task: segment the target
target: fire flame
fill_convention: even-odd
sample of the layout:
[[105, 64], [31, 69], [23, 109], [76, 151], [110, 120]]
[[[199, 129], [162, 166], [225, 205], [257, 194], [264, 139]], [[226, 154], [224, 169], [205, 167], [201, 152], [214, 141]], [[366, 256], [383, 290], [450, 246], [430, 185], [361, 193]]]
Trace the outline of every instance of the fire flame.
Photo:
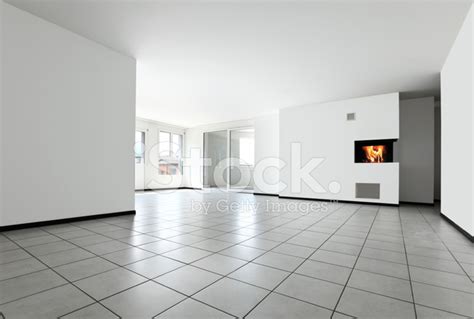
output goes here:
[[363, 146], [363, 149], [365, 153], [366, 158], [366, 162], [373, 163], [383, 163], [384, 161], [384, 155], [386, 152], [386, 147], [383, 145], [376, 145], [374, 146]]

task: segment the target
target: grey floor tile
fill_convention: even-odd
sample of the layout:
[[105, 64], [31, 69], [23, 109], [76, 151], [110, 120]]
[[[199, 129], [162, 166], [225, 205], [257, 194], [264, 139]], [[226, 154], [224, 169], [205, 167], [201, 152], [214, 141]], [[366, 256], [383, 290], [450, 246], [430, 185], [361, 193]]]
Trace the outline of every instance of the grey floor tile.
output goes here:
[[93, 234], [95, 235], [86, 236], [77, 238], [69, 239], [69, 241], [73, 243], [82, 247], [87, 246], [114, 240], [111, 238], [107, 237], [97, 234]]
[[188, 298], [177, 305], [166, 311], [154, 318], [167, 319], [219, 319], [234, 318], [234, 317], [216, 309], [195, 300]]
[[296, 271], [296, 273], [301, 274], [312, 277], [329, 281], [340, 284], [345, 285], [348, 279], [351, 272], [351, 268], [344, 267], [311, 260], [306, 260]]
[[30, 253], [35, 256], [41, 256], [54, 253], [57, 252], [74, 249], [77, 248], [77, 247], [70, 243], [60, 240], [62, 241], [53, 242], [34, 246], [26, 247], [25, 250], [26, 250]]
[[406, 250], [407, 254], [429, 257], [454, 261], [454, 259], [450, 253], [446, 250], [432, 249], [407, 245]]
[[75, 285], [94, 298], [98, 300], [102, 299], [146, 281], [146, 278], [143, 277], [132, 272], [122, 268], [119, 268], [96, 275], [75, 282]]
[[22, 249], [14, 249], [16, 250], [12, 250], [1, 252], [0, 253], [0, 264], [4, 264], [24, 259], [31, 258], [31, 257], [32, 256]]
[[287, 271], [292, 271], [296, 269], [304, 260], [303, 258], [286, 255], [281, 254], [270, 251], [254, 260], [253, 262], [256, 263], [280, 269]]
[[242, 317], [247, 313], [259, 302], [265, 297], [268, 292], [269, 291], [259, 288], [235, 280], [224, 278], [195, 295], [194, 298], [222, 310], [235, 316]]
[[344, 291], [336, 310], [359, 318], [371, 318], [375, 319], [384, 318], [416, 318], [413, 304], [387, 297], [347, 287]]
[[60, 241], [62, 240], [62, 239], [52, 235], [44, 235], [44, 236], [29, 238], [19, 240], [15, 241], [17, 245], [21, 246], [22, 247], [29, 247], [44, 244]]
[[155, 279], [155, 281], [189, 296], [195, 293], [214, 282], [218, 280], [222, 276], [188, 265], [170, 272]]
[[453, 290], [445, 288], [442, 288], [415, 282], [413, 282], [413, 287], [415, 303], [427, 306], [466, 316], [473, 316], [473, 295], [468, 293]]
[[93, 303], [92, 299], [73, 286], [69, 284], [60, 287], [45, 291], [41, 293], [3, 305], [1, 309], [6, 318], [23, 319], [28, 319], [32, 318], [39, 319], [47, 319], [56, 318], [77, 309]]
[[333, 241], [327, 241], [326, 243], [322, 245], [320, 249], [325, 250], [342, 253], [355, 256], [358, 256], [362, 248], [359, 246], [352, 245]]
[[332, 312], [330, 310], [312, 305], [301, 301], [274, 293], [272, 293], [255, 308], [246, 318], [265, 319], [285, 319], [290, 318], [297, 319], [320, 318], [331, 318]]
[[94, 233], [88, 230], [82, 229], [72, 231], [58, 234], [56, 234], [56, 236], [66, 240], [76, 239], [76, 238], [94, 235]]
[[[163, 239], [166, 239], [172, 237], [177, 236], [182, 234], [182, 232], [176, 230], [168, 229], [163, 229], [148, 233], [148, 235], [149, 235]], [[194, 235], [198, 235], [198, 236], [200, 235], [196, 234]]]
[[355, 256], [333, 252], [322, 250], [318, 250], [309, 259], [314, 260], [333, 264], [352, 268], [354, 265], [356, 261], [357, 257]]
[[49, 235], [48, 233], [43, 230], [39, 228], [26, 228], [24, 229], [14, 230], [3, 233], [6, 236], [10, 239], [15, 241], [18, 240], [29, 238], [44, 236]]
[[165, 240], [160, 240], [162, 241], [159, 241], [138, 246], [141, 250], [142, 249], [158, 254], [161, 254], [183, 247], [183, 245]]
[[0, 264], [0, 281], [27, 274], [48, 268], [46, 266], [34, 258], [29, 258], [22, 260], [6, 264]]
[[235, 279], [261, 287], [269, 290], [273, 289], [289, 275], [289, 272], [284, 271], [260, 265], [252, 263], [250, 263], [231, 273], [227, 277]]
[[220, 252], [219, 251], [220, 254], [240, 259], [249, 261], [254, 259], [266, 253], [266, 251], [264, 250], [254, 248], [241, 245], [236, 245], [232, 247], [231, 247]]
[[69, 280], [74, 281], [88, 277], [117, 268], [118, 266], [110, 262], [99, 257], [96, 257], [56, 267], [53, 269]]
[[365, 244], [364, 246], [366, 247], [379, 249], [393, 251], [403, 253], [405, 253], [405, 249], [403, 243], [393, 243], [380, 241], [369, 239], [368, 239]]
[[151, 279], [171, 271], [180, 267], [184, 266], [184, 264], [175, 260], [161, 256], [156, 256], [150, 258], [127, 265], [126, 268], [141, 275]]
[[186, 297], [174, 291], [156, 283], [150, 281], [113, 296], [103, 301], [104, 305], [119, 315], [122, 319], [150, 318], [156, 315], [179, 302]]
[[276, 247], [280, 243], [273, 241], [268, 240], [264, 239], [252, 238], [240, 243], [240, 245], [246, 246], [263, 250], [270, 250]]
[[226, 256], [217, 254], [212, 255], [202, 259], [193, 263], [192, 265], [207, 270], [223, 275], [226, 275], [240, 267], [246, 263], [245, 261], [231, 257]]
[[312, 303], [316, 305], [332, 309], [335, 307], [344, 286], [335, 284], [325, 281], [296, 274], [293, 274], [280, 285], [276, 290], [276, 292], [292, 297]]
[[91, 253], [83, 249], [79, 248], [74, 248], [72, 249], [58, 252], [46, 255], [36, 257], [39, 259], [50, 267], [54, 267], [73, 262], [93, 257], [96, 256]]
[[432, 269], [460, 274], [464, 274], [464, 272], [457, 262], [453, 260], [448, 260], [429, 257], [407, 254], [409, 266], [415, 266]]
[[212, 239], [208, 239], [197, 243], [190, 246], [197, 248], [214, 252], [217, 252], [225, 249], [233, 245], [232, 243], [216, 240]]
[[98, 303], [96, 303], [89, 306], [82, 308], [67, 315], [60, 317], [62, 319], [109, 319], [120, 318], [114, 314], [110, 311]]
[[435, 319], [433, 318], [442, 319], [460, 319], [464, 318], [464, 319], [468, 318], [468, 317], [455, 314], [435, 309], [426, 307], [420, 305], [416, 305], [416, 308], [417, 318], [424, 319]]
[[11, 301], [37, 293], [49, 289], [66, 284], [68, 282], [52, 271], [48, 269], [5, 280], [0, 282], [0, 304], [6, 303]]
[[295, 245], [287, 243], [285, 243], [279, 246], [278, 246], [271, 251], [275, 252], [280, 253], [297, 257], [306, 258], [310, 256], [315, 250], [315, 249], [307, 247]]
[[126, 243], [130, 245], [136, 246], [143, 245], [148, 243], [155, 242], [160, 240], [161, 239], [156, 237], [145, 235], [135, 235], [137, 236], [133, 236], [119, 239], [121, 241]]
[[7, 240], [0, 242], [0, 252], [8, 251], [10, 250], [19, 249], [20, 247], [18, 245], [11, 241]]
[[403, 253], [377, 249], [372, 248], [364, 247], [362, 251], [360, 256], [364, 257], [369, 258], [387, 261], [390, 262], [406, 264], [406, 255]]
[[408, 269], [407, 265], [380, 260], [376, 259], [372, 259], [363, 257], [360, 257], [357, 262], [355, 268], [361, 270], [373, 273], [395, 277], [408, 280], [409, 278]]
[[474, 285], [471, 281], [469, 277], [464, 274], [462, 275], [455, 274], [441, 271], [432, 270], [424, 268], [414, 267], [410, 267], [411, 280], [419, 282], [438, 286], [466, 292], [470, 293], [474, 293]]
[[179, 261], [185, 263], [190, 263], [207, 256], [211, 255], [212, 253], [210, 252], [195, 248], [191, 247], [183, 247], [163, 254], [163, 256], [178, 260]]
[[113, 252], [126, 249], [129, 248], [133, 248], [130, 245], [123, 243], [119, 241], [113, 240], [114, 241], [109, 241], [92, 245], [83, 247], [87, 250], [95, 254], [100, 255], [104, 255]]
[[131, 248], [118, 251], [108, 254], [102, 255], [102, 257], [114, 263], [122, 266], [128, 264], [142, 260], [156, 255], [152, 253], [138, 248], [133, 247]]
[[181, 235], [180, 235], [168, 238], [167, 240], [178, 243], [184, 245], [190, 245], [207, 239], [207, 238], [194, 235], [190, 234], [183, 234]]
[[226, 233], [219, 236], [214, 238], [214, 239], [227, 242], [234, 244], [240, 243], [249, 239], [251, 237], [247, 235], [236, 234], [232, 233]]
[[129, 229], [122, 229], [118, 230], [105, 232], [102, 234], [105, 236], [114, 239], [120, 239], [135, 236], [140, 235], [140, 233]]
[[409, 302], [413, 302], [411, 291], [410, 282], [407, 280], [376, 274], [358, 270], [354, 270], [347, 285], [353, 288], [356, 288], [372, 292], [384, 295], [389, 297], [401, 299]]

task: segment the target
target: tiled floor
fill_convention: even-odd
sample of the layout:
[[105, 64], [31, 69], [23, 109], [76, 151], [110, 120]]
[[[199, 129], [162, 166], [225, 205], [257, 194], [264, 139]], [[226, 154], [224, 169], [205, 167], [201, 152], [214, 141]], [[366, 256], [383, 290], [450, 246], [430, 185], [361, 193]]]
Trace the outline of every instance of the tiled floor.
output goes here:
[[[319, 209], [304, 213], [299, 204], [317, 203], [244, 194], [183, 190], [174, 192], [158, 192], [136, 193], [137, 214], [6, 232], [0, 235], [0, 310], [7, 319], [20, 318], [228, 318], [236, 317], [265, 318], [460, 318], [473, 316], [474, 246], [438, 215], [432, 206], [403, 206], [398, 207], [333, 203], [320, 203]], [[211, 203], [210, 210], [206, 213], [196, 211], [198, 203]]]

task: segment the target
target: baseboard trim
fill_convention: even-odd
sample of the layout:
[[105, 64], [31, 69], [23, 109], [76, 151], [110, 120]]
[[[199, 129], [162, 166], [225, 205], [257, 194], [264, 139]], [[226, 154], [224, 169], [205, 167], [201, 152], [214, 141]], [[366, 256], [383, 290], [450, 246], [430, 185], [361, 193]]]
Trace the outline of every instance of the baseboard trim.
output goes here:
[[279, 194], [279, 198], [287, 199], [306, 200], [315, 201], [332, 202], [336, 202], [352, 204], [358, 204], [371, 205], [384, 206], [399, 207], [399, 204], [383, 203], [366, 202], [362, 201], [358, 201], [340, 200], [325, 199], [319, 198], [312, 198], [300, 197], [284, 196], [280, 196]]
[[147, 192], [152, 191], [169, 190], [180, 190], [184, 189], [189, 190], [202, 190], [202, 188], [186, 187], [176, 187], [174, 188], [163, 188], [147, 189], [149, 188], [142, 190], [136, 190], [138, 191], [142, 191]]
[[49, 226], [52, 225], [67, 223], [82, 221], [100, 218], [110, 217], [114, 217], [126, 215], [133, 215], [137, 213], [134, 209], [129, 211], [125, 211], [109, 213], [83, 216], [69, 218], [52, 220], [36, 222], [19, 224], [3, 226], [0, 226], [0, 232], [15, 230], [28, 228]]
[[415, 205], [434, 206], [435, 205], [434, 201], [433, 203], [417, 202], [405, 201], [401, 201], [398, 203], [402, 204]]
[[474, 243], [474, 236], [471, 235], [466, 231], [458, 225], [448, 217], [441, 212], [440, 211], [440, 215], [450, 224], [466, 237], [472, 242]]
[[262, 196], [268, 196], [279, 197], [279, 195], [278, 194], [266, 193], [255, 193], [254, 191], [253, 195]]

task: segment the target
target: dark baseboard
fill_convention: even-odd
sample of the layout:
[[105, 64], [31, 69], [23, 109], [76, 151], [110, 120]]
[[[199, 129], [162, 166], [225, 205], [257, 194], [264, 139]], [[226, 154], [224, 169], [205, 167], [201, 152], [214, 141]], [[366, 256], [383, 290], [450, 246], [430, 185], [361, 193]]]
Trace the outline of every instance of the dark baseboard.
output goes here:
[[448, 217], [441, 212], [440, 211], [440, 215], [450, 224], [466, 237], [472, 242], [474, 243], [474, 236], [471, 235], [466, 231], [458, 225]]
[[402, 204], [413, 205], [419, 205], [430, 206], [434, 206], [435, 204], [434, 202], [432, 203], [417, 202], [405, 201], [401, 201], [398, 203]]
[[71, 218], [60, 219], [29, 223], [10, 225], [4, 226], [0, 226], [0, 232], [22, 229], [27, 228], [40, 227], [53, 225], [67, 223], [82, 221], [101, 218], [122, 216], [125, 215], [136, 214], [135, 209], [130, 211], [126, 211], [110, 213], [92, 215], [75, 217]]
[[278, 194], [266, 193], [253, 193], [254, 195], [261, 196], [270, 196], [279, 197], [279, 196]]
[[151, 189], [137, 190], [139, 191], [143, 191], [147, 192], [152, 191], [169, 190], [179, 190], [183, 189], [192, 190], [202, 190], [202, 188], [186, 187], [176, 187], [174, 188], [159, 188]]
[[288, 199], [306, 200], [315, 201], [332, 202], [336, 202], [352, 204], [358, 204], [371, 205], [384, 206], [399, 207], [399, 204], [381, 203], [368, 202], [360, 201], [339, 200], [315, 198], [295, 197], [289, 196], [280, 196], [279, 194], [279, 198]]

